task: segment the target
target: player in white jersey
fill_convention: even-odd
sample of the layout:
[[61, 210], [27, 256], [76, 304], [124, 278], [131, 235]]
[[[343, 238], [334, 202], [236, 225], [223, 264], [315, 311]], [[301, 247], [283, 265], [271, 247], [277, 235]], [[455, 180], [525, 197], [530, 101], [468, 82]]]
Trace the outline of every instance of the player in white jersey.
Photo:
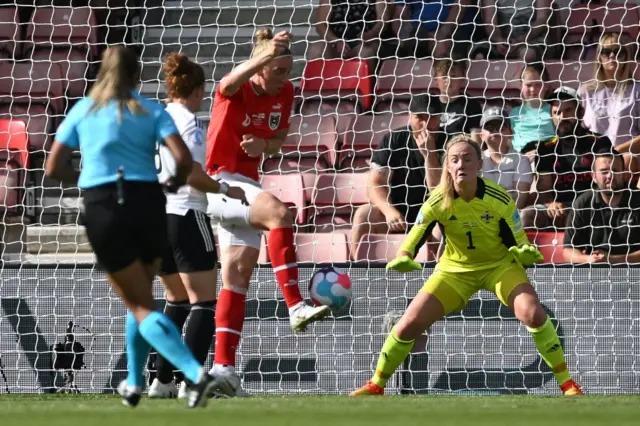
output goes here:
[[[204, 133], [200, 122], [193, 113], [200, 109], [204, 93], [204, 73], [201, 67], [182, 54], [172, 53], [166, 59], [164, 65], [167, 92], [170, 98], [166, 110], [172, 117], [193, 158], [193, 168], [186, 185], [173, 194], [166, 194], [166, 204], [169, 244], [162, 260], [159, 276], [165, 288], [166, 300], [165, 314], [175, 322], [181, 331], [188, 316], [190, 317], [185, 333], [185, 342], [200, 363], [205, 363], [212, 342], [215, 326], [216, 287], [217, 275], [217, 257], [214, 237], [209, 219], [206, 213], [208, 205], [206, 193], [224, 194], [228, 197], [243, 200], [245, 196], [243, 189], [216, 182], [204, 172], [205, 156]], [[178, 393], [174, 378], [174, 368], [164, 357], [156, 356], [156, 376], [149, 390], [149, 398], [186, 397], [186, 388], [184, 380]], [[159, 146], [160, 161], [156, 163], [161, 183], [174, 174], [175, 161], [167, 148]]]

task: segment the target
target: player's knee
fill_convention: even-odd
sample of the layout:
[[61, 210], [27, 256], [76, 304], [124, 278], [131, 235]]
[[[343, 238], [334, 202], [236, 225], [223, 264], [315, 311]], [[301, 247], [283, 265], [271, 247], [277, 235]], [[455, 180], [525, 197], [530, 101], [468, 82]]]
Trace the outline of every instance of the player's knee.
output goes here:
[[546, 320], [547, 315], [543, 308], [535, 297], [528, 295], [522, 295], [524, 296], [517, 299], [514, 304], [514, 313], [519, 320], [526, 326], [532, 328], [536, 328], [542, 326]]
[[279, 201], [272, 204], [272, 223], [270, 229], [285, 227], [293, 227], [293, 216], [291, 212], [287, 206]]

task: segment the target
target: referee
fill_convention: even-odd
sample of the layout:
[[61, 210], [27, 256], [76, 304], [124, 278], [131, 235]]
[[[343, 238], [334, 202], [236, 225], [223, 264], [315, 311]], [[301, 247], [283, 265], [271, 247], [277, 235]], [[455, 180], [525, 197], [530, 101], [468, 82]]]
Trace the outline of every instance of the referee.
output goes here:
[[[170, 53], [165, 59], [163, 66], [166, 79], [166, 91], [170, 98], [166, 110], [173, 119], [193, 158], [193, 167], [186, 184], [174, 194], [167, 195], [167, 215], [169, 244], [162, 260], [159, 275], [164, 288], [167, 302], [164, 312], [181, 331], [189, 316], [185, 332], [185, 342], [199, 362], [205, 364], [215, 331], [215, 315], [217, 274], [215, 241], [207, 211], [207, 193], [217, 193], [241, 200], [245, 199], [244, 191], [238, 187], [231, 187], [225, 183], [214, 180], [205, 173], [206, 149], [202, 125], [193, 113], [200, 109], [204, 94], [205, 75], [201, 66], [191, 61], [183, 53]], [[150, 398], [168, 398], [176, 396], [173, 367], [164, 357], [158, 356], [155, 363], [157, 374], [147, 393]], [[163, 182], [167, 170], [173, 169], [173, 158], [168, 149], [161, 149], [159, 177]], [[187, 387], [183, 380], [177, 397], [187, 398]]]
[[[154, 159], [156, 142], [164, 143], [171, 151], [176, 161], [176, 174], [166, 185], [172, 192], [184, 184], [192, 166], [192, 159], [171, 117], [161, 105], [139, 96], [134, 89], [139, 79], [139, 64], [135, 53], [126, 47], [118, 46], [105, 50], [97, 81], [89, 94], [73, 107], [58, 129], [46, 166], [47, 176], [81, 188], [84, 196], [85, 223], [88, 239], [115, 292], [120, 295], [129, 311], [126, 322], [128, 377], [117, 387], [125, 405], [134, 406], [138, 404], [143, 386], [143, 370], [151, 346], [183, 372], [189, 383], [189, 407], [206, 405], [206, 395], [217, 387], [217, 380], [205, 371], [182, 341], [181, 335], [173, 322], [162, 313], [155, 310], [152, 292], [152, 283], [167, 241], [166, 199], [158, 181]], [[70, 166], [71, 152], [79, 149], [82, 155], [82, 169], [80, 174]]]

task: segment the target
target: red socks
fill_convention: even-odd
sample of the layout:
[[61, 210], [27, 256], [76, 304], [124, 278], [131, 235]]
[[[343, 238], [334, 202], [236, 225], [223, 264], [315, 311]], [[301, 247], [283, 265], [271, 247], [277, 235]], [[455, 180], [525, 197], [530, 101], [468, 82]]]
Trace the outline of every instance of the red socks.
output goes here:
[[280, 288], [284, 296], [287, 306], [290, 308], [298, 304], [303, 301], [298, 285], [298, 271], [295, 247], [294, 242], [294, 233], [292, 228], [279, 228], [270, 230], [268, 237], [268, 251], [274, 272]]
[[240, 342], [243, 325], [245, 317], [245, 306], [246, 294], [223, 288], [220, 292], [218, 297], [216, 313], [216, 325], [215, 364], [235, 366], [235, 355]]

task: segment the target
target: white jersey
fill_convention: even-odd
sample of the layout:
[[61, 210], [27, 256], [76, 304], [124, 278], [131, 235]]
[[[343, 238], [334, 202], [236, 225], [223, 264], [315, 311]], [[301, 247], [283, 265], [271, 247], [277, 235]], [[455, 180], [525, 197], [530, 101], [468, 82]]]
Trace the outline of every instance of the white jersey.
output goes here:
[[[204, 168], [206, 157], [206, 147], [203, 128], [201, 123], [183, 104], [172, 102], [167, 105], [166, 110], [172, 117], [179, 132], [183, 140], [189, 149], [193, 158], [193, 161], [199, 163], [200, 167]], [[188, 185], [179, 188], [178, 193], [166, 195], [167, 200], [166, 209], [167, 213], [185, 216], [189, 209], [206, 213], [208, 204], [206, 194]], [[166, 180], [169, 174], [173, 175], [175, 172], [175, 161], [168, 148], [161, 145], [159, 150], [160, 154], [160, 162], [159, 179], [161, 183]]]

